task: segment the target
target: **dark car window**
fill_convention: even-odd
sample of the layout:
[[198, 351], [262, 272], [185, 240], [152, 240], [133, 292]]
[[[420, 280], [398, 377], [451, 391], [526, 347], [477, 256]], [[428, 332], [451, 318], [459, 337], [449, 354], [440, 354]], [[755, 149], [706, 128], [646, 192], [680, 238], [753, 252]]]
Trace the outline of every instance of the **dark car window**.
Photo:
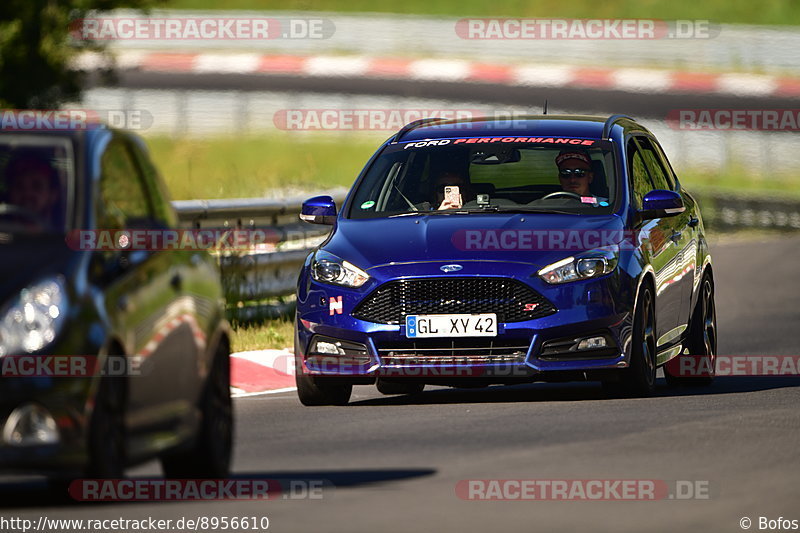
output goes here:
[[628, 173], [631, 181], [631, 185], [633, 204], [636, 209], [641, 209], [642, 203], [642, 199], [646, 193], [654, 188], [644, 159], [634, 139], [632, 137], [628, 142], [627, 152], [628, 166]]
[[143, 179], [127, 145], [119, 138], [114, 138], [107, 146], [101, 158], [101, 175], [100, 188], [102, 204], [98, 219], [100, 228], [109, 228], [122, 227], [132, 220], [154, 219], [152, 206], [145, 189]]
[[668, 182], [670, 185], [671, 190], [677, 190], [677, 186], [678, 180], [676, 175], [663, 149], [656, 140], [651, 140], [652, 146], [657, 153], [662, 163], [663, 168], [665, 169]]
[[655, 189], [668, 190], [674, 190], [674, 183], [669, 176], [662, 164], [659, 156], [653, 147], [649, 139], [644, 137], [635, 138], [641, 149], [641, 153], [653, 181], [653, 185]]
[[150, 159], [149, 155], [144, 147], [132, 142], [130, 147], [136, 163], [141, 172], [143, 180], [153, 207], [155, 218], [159, 221], [170, 227], [177, 224], [176, 216], [169, 202], [168, 192], [164, 186], [158, 171]]
[[68, 226], [74, 207], [74, 173], [75, 169], [72, 140], [65, 136], [42, 135], [3, 134], [0, 138], [0, 228], [14, 232], [64, 231]]

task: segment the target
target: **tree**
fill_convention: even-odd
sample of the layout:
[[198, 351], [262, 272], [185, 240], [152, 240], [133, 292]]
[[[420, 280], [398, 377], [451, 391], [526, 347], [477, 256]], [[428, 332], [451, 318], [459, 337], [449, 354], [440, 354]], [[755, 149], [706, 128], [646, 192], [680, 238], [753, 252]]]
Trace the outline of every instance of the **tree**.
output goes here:
[[105, 11], [120, 7], [147, 9], [159, 0], [1, 0], [0, 5], [0, 107], [16, 109], [30, 108], [39, 109], [54, 109], [65, 101], [79, 99], [85, 74], [70, 67], [78, 54], [85, 51], [108, 53], [103, 42], [76, 41], [70, 40], [70, 23], [87, 16], [96, 11]]

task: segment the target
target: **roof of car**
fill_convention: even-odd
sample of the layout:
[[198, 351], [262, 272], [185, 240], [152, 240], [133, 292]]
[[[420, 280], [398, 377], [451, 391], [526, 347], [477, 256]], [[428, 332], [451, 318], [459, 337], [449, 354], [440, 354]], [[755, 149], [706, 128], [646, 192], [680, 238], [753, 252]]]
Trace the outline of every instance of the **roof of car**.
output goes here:
[[605, 116], [557, 115], [529, 115], [505, 118], [481, 117], [453, 120], [433, 120], [429, 123], [411, 124], [402, 129], [395, 140], [410, 141], [438, 138], [499, 136], [507, 137], [534, 136], [563, 137], [574, 137], [594, 139], [602, 139], [604, 126], [609, 117]]

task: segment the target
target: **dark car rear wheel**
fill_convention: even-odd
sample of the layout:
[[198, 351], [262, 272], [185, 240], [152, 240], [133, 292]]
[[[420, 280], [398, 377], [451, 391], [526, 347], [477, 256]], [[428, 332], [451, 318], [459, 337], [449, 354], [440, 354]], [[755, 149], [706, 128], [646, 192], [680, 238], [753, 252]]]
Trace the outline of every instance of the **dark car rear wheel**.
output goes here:
[[342, 382], [335, 378], [326, 378], [311, 376], [303, 374], [299, 370], [296, 376], [296, 381], [298, 396], [302, 404], [306, 406], [341, 405], [346, 405], [349, 401], [352, 391], [352, 384], [348, 383]]
[[[664, 372], [667, 383], [672, 386], [706, 386], [712, 384], [714, 378], [717, 348], [717, 331], [713, 281], [707, 273], [702, 280], [699, 293], [699, 298], [694, 308], [690, 322], [686, 346], [689, 352], [674, 359], [664, 365]], [[692, 370], [682, 371], [681, 358], [692, 358], [686, 362], [685, 368]], [[681, 375], [688, 372], [692, 375]]]
[[603, 382], [604, 387], [609, 393], [632, 397], [642, 397], [651, 395], [654, 391], [656, 376], [656, 363], [655, 308], [653, 291], [649, 285], [644, 285], [641, 289], [637, 302], [634, 323], [630, 364], [629, 368], [620, 371], [619, 382]]
[[407, 383], [391, 381], [387, 381], [382, 379], [378, 379], [376, 385], [378, 391], [385, 395], [412, 395], [422, 393], [426, 384], [423, 383], [415, 383], [411, 382]]
[[224, 342], [219, 345], [214, 358], [211, 371], [208, 377], [200, 400], [201, 424], [192, 449], [173, 452], [160, 457], [165, 476], [172, 478], [223, 478], [228, 477], [233, 444], [233, 411], [230, 393], [230, 359], [228, 346]]

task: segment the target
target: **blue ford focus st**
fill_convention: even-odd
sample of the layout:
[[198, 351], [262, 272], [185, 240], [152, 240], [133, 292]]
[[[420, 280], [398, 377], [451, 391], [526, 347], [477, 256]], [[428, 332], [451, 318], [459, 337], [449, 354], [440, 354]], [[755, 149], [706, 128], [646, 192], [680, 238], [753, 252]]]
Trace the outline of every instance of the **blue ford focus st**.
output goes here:
[[[663, 365], [668, 384], [709, 384], [713, 378], [716, 337], [713, 271], [699, 206], [680, 183], [655, 136], [631, 118], [619, 115], [607, 118], [575, 116], [543, 116], [520, 119], [421, 120], [407, 125], [385, 142], [370, 159], [339, 209], [327, 195], [306, 200], [300, 217], [307, 222], [333, 225], [330, 235], [306, 260], [298, 280], [295, 346], [298, 396], [304, 405], [346, 405], [356, 384], [374, 384], [384, 394], [420, 393], [426, 384], [466, 387], [541, 381], [600, 381], [610, 393], [632, 396], [649, 395], [654, 389], [657, 368]], [[674, 362], [690, 357], [702, 359], [702, 372], [682, 373]]]

